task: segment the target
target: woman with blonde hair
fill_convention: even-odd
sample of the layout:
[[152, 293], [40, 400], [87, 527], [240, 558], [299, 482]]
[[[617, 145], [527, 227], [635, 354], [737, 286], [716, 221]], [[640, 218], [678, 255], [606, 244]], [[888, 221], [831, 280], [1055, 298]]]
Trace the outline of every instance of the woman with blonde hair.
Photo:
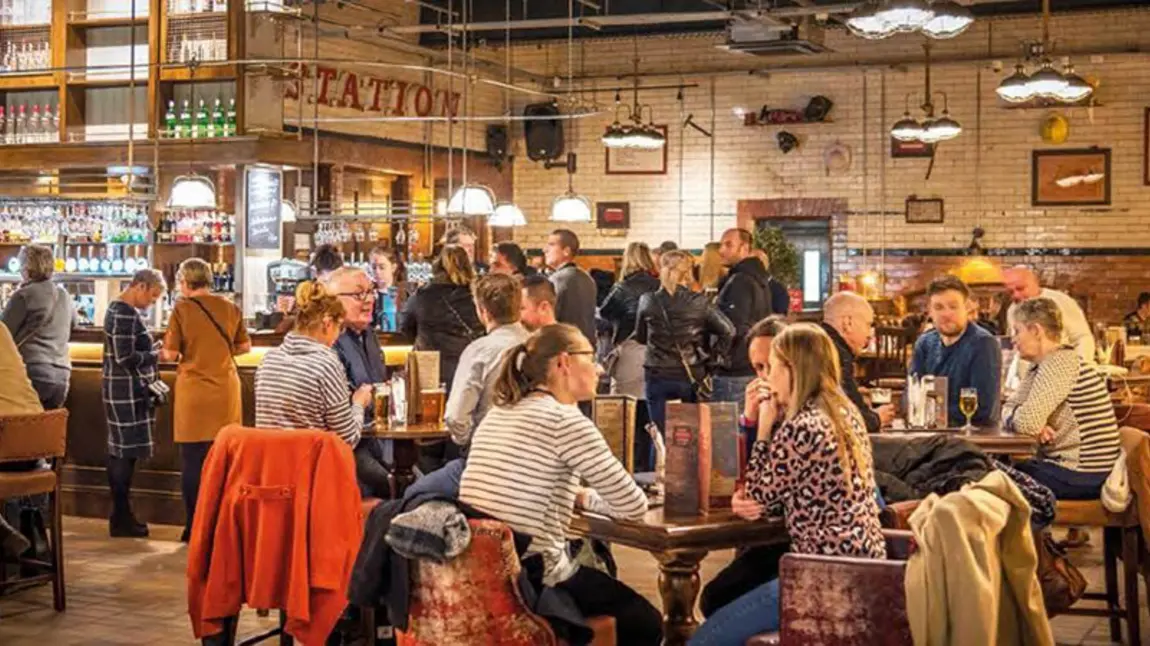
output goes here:
[[173, 403], [173, 436], [180, 449], [182, 494], [186, 511], [185, 527], [180, 540], [186, 541], [190, 534], [204, 460], [219, 430], [242, 421], [241, 386], [234, 356], [250, 352], [251, 344], [241, 310], [229, 299], [212, 293], [213, 275], [210, 265], [202, 259], [190, 258], [180, 263], [176, 278], [181, 297], [174, 307], [160, 356], [161, 360], [178, 362], [175, 387], [179, 395]]
[[[840, 387], [839, 361], [832, 340], [822, 329], [809, 323], [788, 325], [772, 342], [767, 381], [769, 395], [761, 401], [757, 434], [746, 478], [746, 494], [765, 508], [767, 516], [783, 516], [794, 553], [885, 559], [885, 544], [880, 525], [870, 443], [861, 416]], [[760, 586], [715, 611], [688, 642], [691, 646], [741, 644], [757, 634], [779, 630], [779, 586], [776, 578]]]
[[460, 356], [470, 342], [484, 335], [484, 327], [478, 317], [471, 292], [471, 284], [475, 278], [475, 271], [463, 246], [449, 244], [444, 247], [433, 264], [433, 280], [415, 292], [406, 302], [399, 322], [400, 334], [413, 340], [415, 350], [437, 350], [440, 354], [440, 381], [448, 385], [452, 384]]
[[639, 343], [647, 346], [644, 368], [648, 411], [651, 419], [663, 432], [665, 419], [665, 403], [670, 400], [699, 401], [701, 395], [708, 395], [709, 374], [714, 363], [729, 352], [735, 332], [731, 321], [718, 310], [705, 295], [691, 290], [693, 260], [690, 254], [680, 249], [663, 253], [660, 258], [660, 286], [656, 291], [643, 294], [639, 301], [633, 338]]
[[585, 616], [606, 615], [615, 617], [618, 643], [639, 646], [659, 644], [662, 637], [661, 614], [643, 597], [618, 580], [595, 569], [579, 565], [567, 551], [567, 539], [575, 505], [621, 519], [639, 520], [647, 509], [646, 498], [621, 463], [614, 456], [599, 430], [576, 406], [594, 397], [599, 376], [592, 345], [576, 327], [562, 323], [544, 326], [524, 342], [507, 349], [494, 390], [494, 404], [476, 430], [461, 481], [459, 500], [509, 525], [513, 531], [532, 539], [526, 553], [543, 557], [543, 584], [565, 591]]
[[714, 242], [709, 242], [705, 246], [699, 261], [696, 278], [701, 291], [711, 297], [716, 296], [720, 284], [728, 272], [724, 265], [719, 251], [720, 243]]

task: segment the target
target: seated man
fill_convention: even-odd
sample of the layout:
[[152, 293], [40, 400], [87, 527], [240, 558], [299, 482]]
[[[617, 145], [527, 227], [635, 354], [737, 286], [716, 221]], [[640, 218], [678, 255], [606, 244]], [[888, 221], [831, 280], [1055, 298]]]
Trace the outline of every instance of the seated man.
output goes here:
[[890, 424], [895, 414], [893, 406], [888, 404], [872, 411], [860, 392], [855, 377], [855, 358], [869, 343], [874, 331], [875, 314], [871, 305], [861, 296], [853, 292], [841, 291], [828, 298], [824, 305], [824, 320], [821, 325], [830, 337], [836, 348], [840, 362], [841, 386], [844, 392], [860, 411], [868, 432], [873, 433]]
[[962, 426], [966, 420], [960, 409], [960, 391], [966, 388], [975, 388], [978, 394], [978, 408], [971, 418], [972, 424], [984, 426], [996, 423], [999, 408], [1001, 373], [1001, 352], [997, 339], [970, 319], [970, 289], [955, 276], [944, 276], [931, 282], [927, 290], [929, 314], [935, 328], [920, 336], [915, 345], [910, 373], [921, 375], [931, 375], [947, 378], [948, 422], [950, 426]]

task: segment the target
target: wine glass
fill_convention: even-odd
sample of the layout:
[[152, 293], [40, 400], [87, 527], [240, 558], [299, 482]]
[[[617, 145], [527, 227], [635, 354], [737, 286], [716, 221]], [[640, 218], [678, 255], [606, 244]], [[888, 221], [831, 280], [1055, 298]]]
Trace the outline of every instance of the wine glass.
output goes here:
[[959, 404], [960, 410], [966, 418], [966, 424], [961, 428], [965, 435], [970, 435], [975, 429], [971, 422], [972, 417], [977, 410], [978, 406], [978, 393], [976, 388], [961, 388], [959, 396]]

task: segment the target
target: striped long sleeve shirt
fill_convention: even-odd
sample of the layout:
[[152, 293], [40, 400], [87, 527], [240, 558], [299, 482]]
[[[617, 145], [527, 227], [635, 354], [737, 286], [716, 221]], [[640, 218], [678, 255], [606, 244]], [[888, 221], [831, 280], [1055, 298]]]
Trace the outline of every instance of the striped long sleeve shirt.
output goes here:
[[604, 510], [612, 516], [631, 519], [641, 518], [647, 508], [645, 496], [619, 461], [615, 458], [599, 430], [575, 406], [561, 404], [548, 395], [530, 395], [513, 406], [492, 408], [476, 430], [461, 483], [460, 500], [506, 523], [514, 530], [533, 537], [530, 552], [542, 554], [544, 561], [544, 584], [554, 585], [574, 575], [577, 565], [567, 556], [566, 539], [581, 479], [596, 491], [608, 508]]
[[274, 428], [327, 430], [335, 433], [353, 448], [359, 443], [365, 411], [350, 401], [350, 390], [344, 368], [334, 350], [306, 336], [289, 333], [281, 345], [266, 354], [255, 375], [255, 422], [257, 427]]

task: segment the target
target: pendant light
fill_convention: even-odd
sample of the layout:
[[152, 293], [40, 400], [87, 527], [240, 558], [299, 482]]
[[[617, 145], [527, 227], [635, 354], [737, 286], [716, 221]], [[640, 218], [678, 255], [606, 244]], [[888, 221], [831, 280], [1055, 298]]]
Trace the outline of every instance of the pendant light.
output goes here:
[[[1042, 28], [1043, 36], [1041, 42], [1028, 44], [1024, 61], [1016, 65], [1015, 72], [1003, 80], [996, 89], [996, 94], [1005, 101], [1012, 103], [1023, 103], [1037, 98], [1064, 103], [1075, 103], [1085, 100], [1093, 94], [1095, 88], [1075, 72], [1068, 59], [1064, 60], [1062, 72], [1056, 69], [1049, 55], [1052, 49], [1049, 30], [1050, 12], [1050, 0], [1043, 0]], [[1025, 63], [1032, 62], [1038, 66], [1038, 70], [1032, 74], [1027, 75]]]
[[924, 0], [887, 0], [886, 4], [880, 9], [878, 16], [890, 25], [896, 32], [909, 33], [921, 29], [934, 15], [929, 6]]
[[167, 207], [173, 209], [214, 209], [216, 205], [216, 193], [214, 184], [207, 177], [194, 173], [178, 176], [174, 181], [170, 191]]
[[873, 40], [884, 39], [899, 33], [920, 32], [931, 38], [938, 39], [954, 38], [967, 30], [974, 21], [974, 16], [968, 8], [952, 0], [937, 0], [933, 2], [922, 0], [869, 0], [846, 18], [846, 27], [857, 36]]
[[1015, 66], [1015, 72], [1002, 81], [996, 89], [998, 96], [1004, 100], [1011, 103], [1020, 103], [1028, 101], [1034, 97], [1035, 93], [1033, 89], [1030, 85], [1030, 78], [1023, 65], [1020, 63]]
[[[553, 201], [550, 213], [550, 220], [558, 222], [577, 222], [586, 223], [592, 221], [590, 200], [574, 192], [573, 185], [573, 177], [576, 171], [576, 154], [568, 151], [566, 159], [566, 166], [568, 181], [568, 187], [565, 193], [560, 195]], [[574, 14], [574, 0], [568, 0], [568, 34], [567, 38], [568, 72], [567, 85], [569, 94], [572, 90], [573, 68], [573, 36]]]
[[931, 4], [930, 8], [933, 13], [932, 17], [921, 27], [921, 31], [928, 36], [935, 39], [948, 39], [956, 37], [966, 31], [974, 21], [974, 16], [968, 8], [958, 4], [952, 0], [939, 0]]
[[514, 227], [525, 226], [527, 223], [525, 216], [520, 208], [516, 205], [512, 203], [501, 203], [495, 207], [494, 211], [488, 219], [489, 226], [496, 227]]
[[1089, 83], [1075, 72], [1073, 65], [1067, 63], [1063, 75], [1067, 84], [1057, 93], [1057, 98], [1065, 102], [1077, 102], [1086, 98], [1092, 94], [1095, 89]]
[[[932, 92], [931, 79], [931, 44], [927, 42], [923, 44], [925, 55], [925, 102], [920, 106], [924, 115], [921, 121], [913, 118], [908, 107], [903, 117], [891, 127], [890, 135], [897, 140], [906, 142], [917, 141], [928, 144], [933, 144], [956, 138], [962, 131], [962, 126], [949, 115], [948, 97], [945, 92]], [[935, 119], [933, 97], [940, 93], [944, 99], [942, 115]], [[909, 94], [906, 100], [909, 104]]]
[[[616, 114], [614, 122], [606, 128], [601, 140], [605, 147], [618, 149], [625, 148], [647, 150], [657, 150], [666, 146], [666, 137], [653, 122], [653, 108], [649, 105], [643, 106], [639, 102], [639, 65], [638, 38], [636, 34], [634, 41], [633, 101], [631, 106], [622, 106], [620, 92], [616, 90], [615, 98]], [[634, 125], [622, 125], [619, 120], [619, 111], [621, 107], [626, 107], [629, 113], [628, 120], [633, 121]], [[648, 110], [649, 118], [647, 124], [643, 122], [642, 115], [644, 106]]]
[[[495, 207], [494, 193], [487, 186], [468, 182], [468, 135], [470, 129], [465, 121], [463, 136], [463, 185], [457, 189], [448, 202], [446, 212], [449, 217], [491, 216]], [[470, 66], [472, 59], [468, 41], [467, 23], [471, 14], [468, 1], [464, 6], [463, 43], [463, 52], [465, 73], [463, 95], [464, 110], [470, 115], [470, 88], [472, 76]]]
[[866, 3], [848, 17], [845, 22], [849, 30], [857, 36], [872, 40], [880, 40], [891, 36], [896, 32], [883, 18], [878, 15], [879, 9], [877, 2], [871, 1]]

